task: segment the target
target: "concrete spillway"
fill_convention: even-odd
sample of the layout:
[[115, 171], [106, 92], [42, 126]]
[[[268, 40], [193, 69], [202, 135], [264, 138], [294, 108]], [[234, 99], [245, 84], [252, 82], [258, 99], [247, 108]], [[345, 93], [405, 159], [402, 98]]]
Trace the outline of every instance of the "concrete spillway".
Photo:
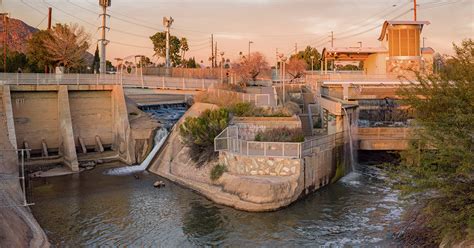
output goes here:
[[169, 133], [166, 129], [162, 128], [162, 129], [158, 130], [154, 138], [154, 143], [155, 143], [153, 148], [142, 163], [138, 165], [132, 166], [128, 166], [117, 168], [112, 169], [105, 172], [103, 174], [117, 176], [128, 175], [139, 172], [141, 172], [147, 169], [151, 162], [165, 142], [167, 137], [168, 137]]

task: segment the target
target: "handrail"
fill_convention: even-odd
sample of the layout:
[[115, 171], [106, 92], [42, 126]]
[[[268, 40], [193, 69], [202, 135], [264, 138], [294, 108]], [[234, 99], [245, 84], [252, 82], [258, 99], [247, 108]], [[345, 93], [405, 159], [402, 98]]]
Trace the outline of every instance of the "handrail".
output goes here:
[[166, 89], [182, 89], [203, 90], [211, 87], [218, 82], [216, 79], [193, 78], [174, 77], [139, 75], [128, 75], [116, 74], [112, 75], [108, 74], [103, 75], [97, 74], [53, 74], [31, 73], [0, 73], [0, 85], [85, 85], [122, 85], [126, 87], [142, 87]]
[[239, 137], [238, 133], [239, 133], [238, 126], [229, 126], [218, 135], [214, 140], [214, 148], [216, 152], [222, 151], [245, 156], [262, 156], [277, 157], [300, 158], [310, 155], [315, 151], [321, 150], [322, 148], [333, 147], [340, 141], [345, 139], [344, 132], [323, 136], [302, 142], [273, 142], [251, 141], [245, 140]]

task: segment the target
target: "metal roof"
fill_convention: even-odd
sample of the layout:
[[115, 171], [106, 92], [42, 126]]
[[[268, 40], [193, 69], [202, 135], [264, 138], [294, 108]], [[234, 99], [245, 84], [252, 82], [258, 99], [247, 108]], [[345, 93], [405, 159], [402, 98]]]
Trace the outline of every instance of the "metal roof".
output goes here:
[[424, 25], [428, 25], [431, 23], [428, 21], [402, 21], [392, 20], [388, 20], [384, 22], [381, 33], [378, 39], [378, 40], [382, 41], [385, 35], [388, 25], [420, 25], [422, 30], [423, 26]]

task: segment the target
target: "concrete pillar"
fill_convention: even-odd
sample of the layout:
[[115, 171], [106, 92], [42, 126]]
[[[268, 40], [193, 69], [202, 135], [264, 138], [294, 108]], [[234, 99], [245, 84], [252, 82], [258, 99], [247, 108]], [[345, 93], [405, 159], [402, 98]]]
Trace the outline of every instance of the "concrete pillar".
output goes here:
[[118, 152], [119, 157], [124, 163], [131, 164], [135, 163], [134, 144], [131, 137], [131, 130], [128, 117], [128, 113], [123, 89], [121, 85], [117, 85], [113, 87], [112, 94], [112, 107], [113, 131], [113, 140], [112, 149]]
[[343, 89], [343, 100], [348, 100], [349, 98], [349, 85], [345, 84], [342, 85]]
[[3, 104], [5, 113], [5, 117], [7, 122], [8, 136], [10, 142], [14, 148], [18, 148], [17, 144], [15, 128], [14, 123], [14, 119], [12, 107], [11, 97], [10, 90], [10, 86], [6, 85], [4, 86], [3, 87]]
[[79, 171], [79, 165], [76, 152], [73, 132], [71, 115], [70, 110], [68, 94], [68, 88], [64, 85], [60, 85], [58, 92], [58, 114], [60, 134], [59, 150], [59, 154], [63, 156], [63, 162], [73, 171]]

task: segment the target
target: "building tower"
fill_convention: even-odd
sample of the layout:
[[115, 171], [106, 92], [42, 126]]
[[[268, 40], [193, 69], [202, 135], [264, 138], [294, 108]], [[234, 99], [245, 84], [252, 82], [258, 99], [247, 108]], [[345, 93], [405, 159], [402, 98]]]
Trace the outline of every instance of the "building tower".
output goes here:
[[106, 72], [106, 46], [109, 42], [106, 38], [106, 29], [110, 29], [106, 26], [106, 20], [107, 16], [109, 16], [106, 11], [107, 11], [107, 7], [111, 7], [111, 0], [99, 0], [99, 4], [102, 8], [102, 14], [98, 15], [102, 18], [102, 26], [100, 26], [101, 32], [102, 30], [101, 39], [98, 40], [100, 45], [100, 74], [105, 74]]

